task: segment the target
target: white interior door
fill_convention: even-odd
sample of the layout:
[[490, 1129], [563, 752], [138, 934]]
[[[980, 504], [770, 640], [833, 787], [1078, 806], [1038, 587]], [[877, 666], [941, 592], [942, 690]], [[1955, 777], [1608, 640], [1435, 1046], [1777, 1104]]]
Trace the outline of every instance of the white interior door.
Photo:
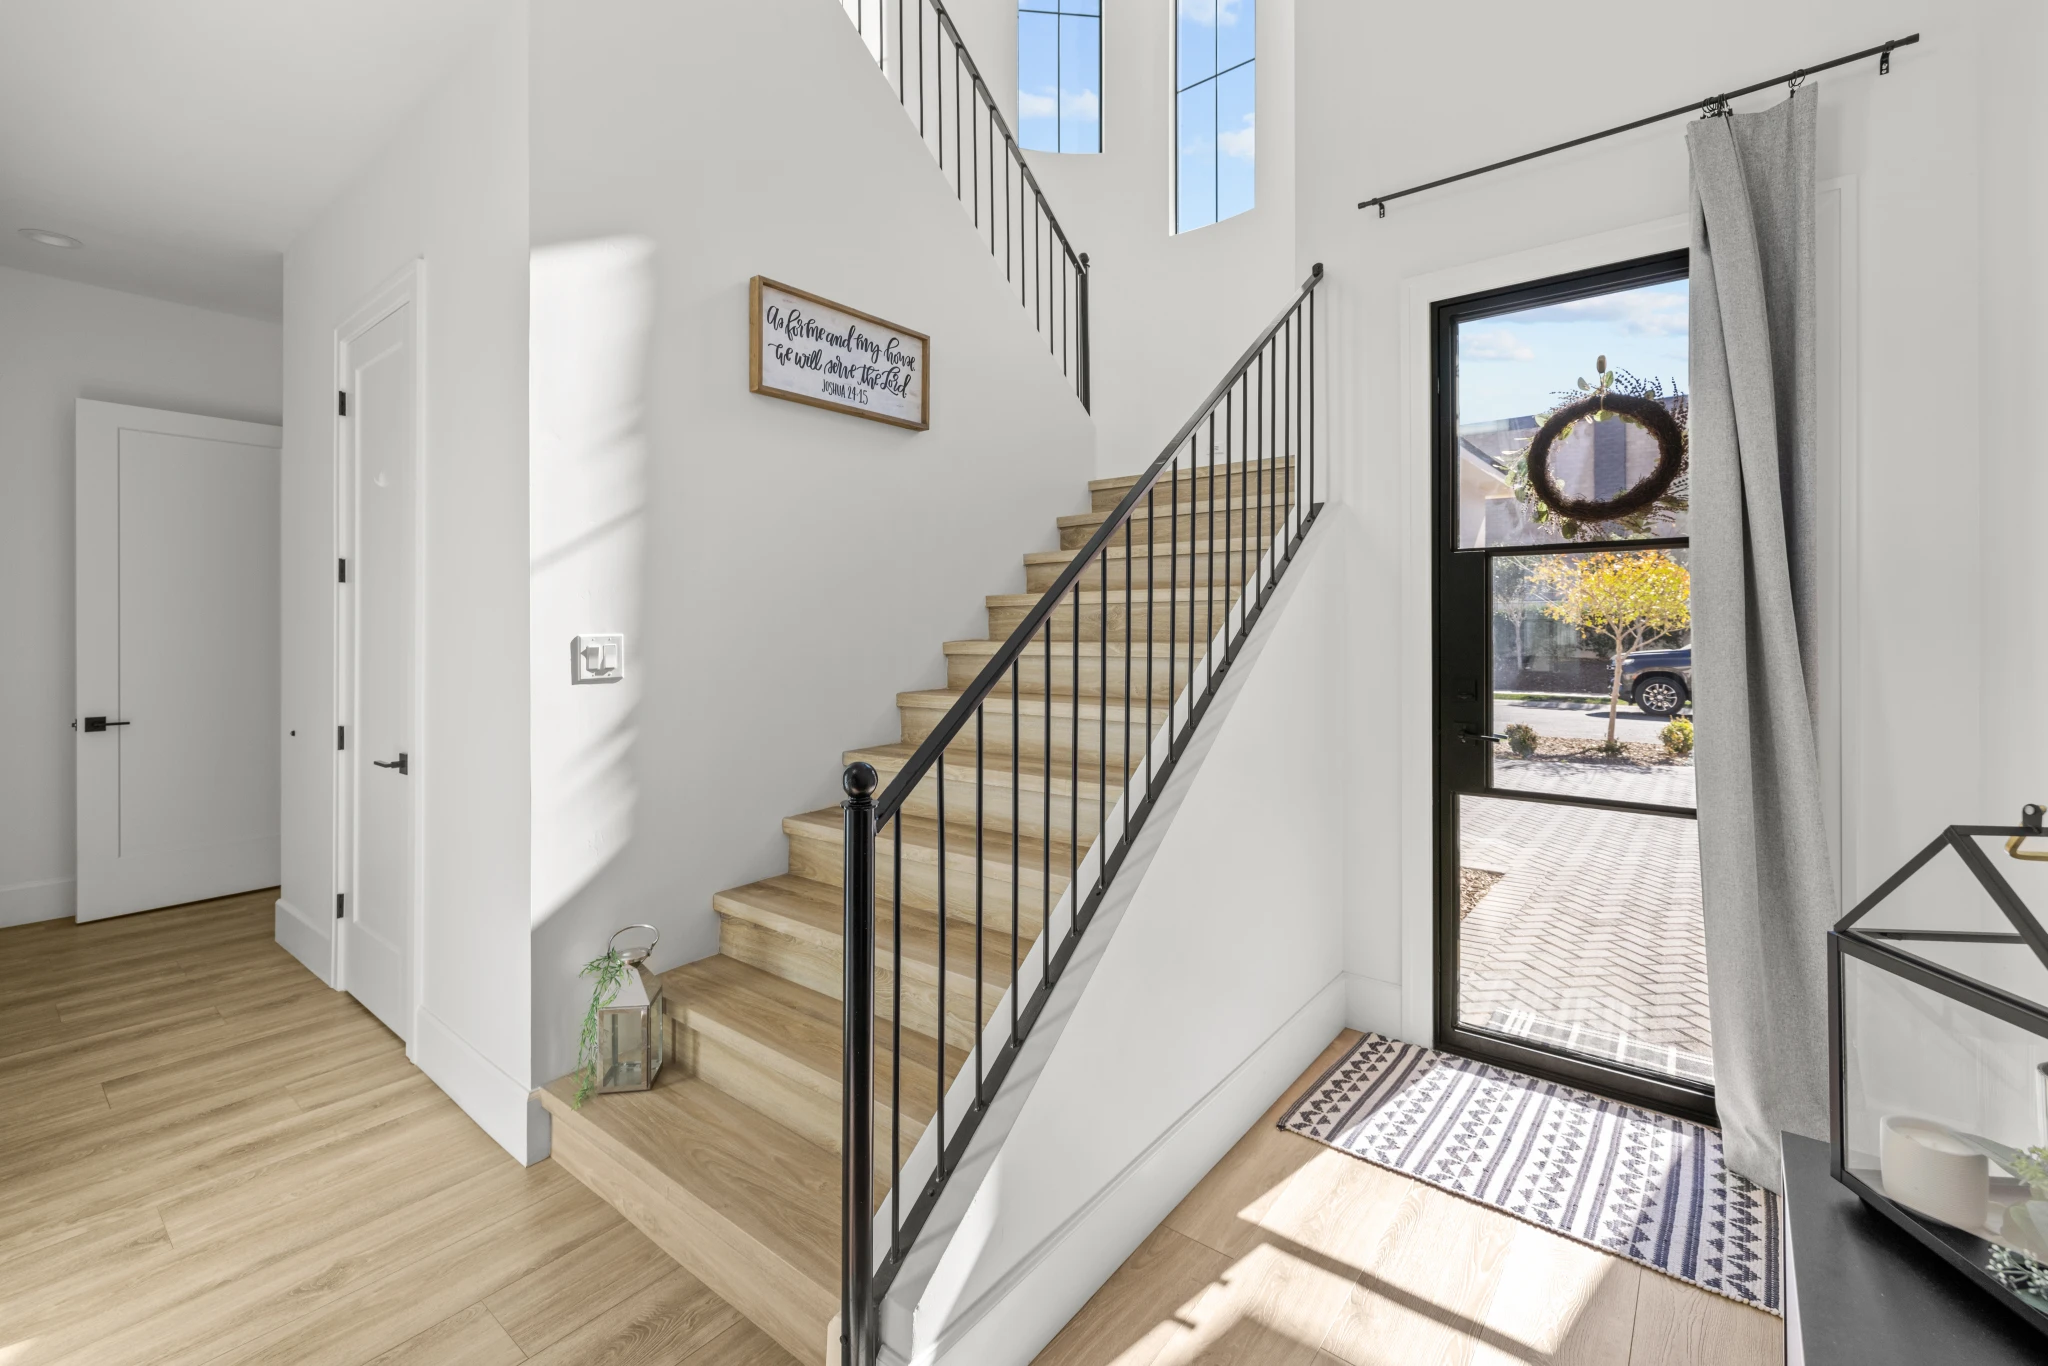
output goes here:
[[80, 400], [76, 409], [76, 689], [77, 919], [85, 921], [272, 886], [279, 878], [279, 427]]
[[344, 779], [351, 818], [340, 943], [341, 983], [401, 1038], [410, 1041], [415, 898], [416, 710], [415, 613], [416, 450], [413, 303], [408, 299], [342, 343], [346, 413], [341, 417], [345, 515], [352, 510], [353, 532], [344, 593], [344, 635], [353, 659], [345, 685]]

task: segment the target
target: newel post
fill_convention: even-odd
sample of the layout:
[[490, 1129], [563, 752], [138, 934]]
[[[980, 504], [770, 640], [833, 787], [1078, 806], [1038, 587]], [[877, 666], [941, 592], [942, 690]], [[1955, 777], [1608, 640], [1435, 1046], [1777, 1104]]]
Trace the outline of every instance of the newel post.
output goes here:
[[873, 1293], [875, 1181], [873, 1155], [875, 956], [875, 797], [880, 782], [873, 766], [857, 762], [847, 767], [843, 774], [844, 870], [843, 1003], [844, 1007], [842, 1296], [840, 1366], [872, 1366], [878, 1350], [878, 1322]]
[[1080, 269], [1077, 275], [1078, 335], [1078, 395], [1085, 410], [1092, 410], [1090, 291], [1090, 261], [1087, 253], [1081, 253], [1078, 258]]

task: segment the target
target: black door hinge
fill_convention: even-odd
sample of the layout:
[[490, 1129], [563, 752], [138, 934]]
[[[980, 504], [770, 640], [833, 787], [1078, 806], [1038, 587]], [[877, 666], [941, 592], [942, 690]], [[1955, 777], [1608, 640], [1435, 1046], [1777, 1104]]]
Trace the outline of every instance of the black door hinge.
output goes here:
[[341, 557], [338, 561], [338, 582], [345, 584], [347, 580], [346, 559]]
[[337, 726], [337, 750], [345, 750], [345, 726]]
[[344, 893], [337, 893], [336, 900], [336, 919], [339, 920], [343, 918], [344, 914]]
[[347, 416], [347, 397], [345, 391], [337, 391], [338, 405], [338, 416]]

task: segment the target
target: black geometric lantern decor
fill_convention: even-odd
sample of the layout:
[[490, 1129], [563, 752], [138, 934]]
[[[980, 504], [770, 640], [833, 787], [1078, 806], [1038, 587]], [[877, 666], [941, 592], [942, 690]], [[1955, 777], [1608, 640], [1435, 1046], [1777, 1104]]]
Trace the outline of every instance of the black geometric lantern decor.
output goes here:
[[2034, 908], [2048, 908], [2048, 847], [2044, 847], [2041, 806], [2027, 806], [2018, 827], [1951, 826], [1838, 923], [1829, 934], [1830, 1045], [1833, 1174], [1868, 1203], [2048, 1335], [2048, 933]]

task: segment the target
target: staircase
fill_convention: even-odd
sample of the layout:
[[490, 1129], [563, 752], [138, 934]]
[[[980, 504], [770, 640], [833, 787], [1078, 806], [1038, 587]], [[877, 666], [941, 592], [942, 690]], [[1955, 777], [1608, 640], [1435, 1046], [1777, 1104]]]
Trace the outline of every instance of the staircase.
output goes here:
[[[1057, 906], [1169, 707], [1188, 692], [1188, 659], [1205, 654], [1263, 548], [1258, 510], [1277, 524], [1270, 491], [1300, 479], [1294, 462], [1280, 455], [1161, 478], [1129, 518], [1132, 554], [1126, 571], [1123, 534], [1080, 594], [1078, 643], [1071, 605], [1051, 615], [1051, 642], [1036, 638], [1019, 652], [1014, 705], [1007, 680], [984, 703], [980, 856], [976, 861], [974, 736], [946, 749], [945, 910], [952, 936], [941, 970], [938, 775], [928, 772], [902, 806], [901, 1123], [893, 1142], [908, 1154], [937, 1109], [943, 1008], [947, 1082], [969, 1058], [963, 1043], [998, 1009], [1015, 960], [1033, 952], [1047, 906]], [[573, 1110], [574, 1077], [554, 1082], [542, 1095], [554, 1119], [553, 1158], [616, 1207], [670, 1254], [805, 1363], [826, 1360], [828, 1325], [840, 1308], [844, 820], [838, 807], [786, 817], [789, 872], [717, 894], [721, 952], [663, 975], [672, 1015], [672, 1061], [649, 1093], [597, 1096]], [[1060, 549], [1024, 555], [1027, 593], [987, 597], [988, 638], [945, 643], [948, 687], [899, 693], [900, 738], [845, 753], [891, 782], [1141, 477], [1092, 481], [1090, 512], [1058, 519]], [[890, 1108], [876, 1107], [876, 1207], [892, 1181]], [[885, 855], [879, 881], [878, 944], [895, 943], [893, 862]], [[878, 1018], [893, 1022], [898, 983], [895, 955], [884, 953], [875, 979]], [[894, 1027], [883, 1026], [876, 1092], [894, 1094]], [[972, 961], [978, 883], [983, 920], [980, 974]]]

